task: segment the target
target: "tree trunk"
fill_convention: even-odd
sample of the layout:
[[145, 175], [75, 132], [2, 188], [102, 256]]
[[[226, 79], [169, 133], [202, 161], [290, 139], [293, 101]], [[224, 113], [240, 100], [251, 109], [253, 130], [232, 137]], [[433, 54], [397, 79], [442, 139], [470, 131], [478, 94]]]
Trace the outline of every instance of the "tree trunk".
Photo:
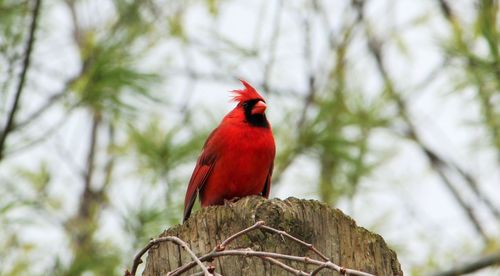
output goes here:
[[[354, 269], [377, 275], [403, 275], [395, 252], [388, 248], [382, 237], [356, 225], [354, 221], [339, 210], [313, 200], [300, 200], [295, 198], [267, 200], [261, 197], [254, 196], [244, 198], [227, 206], [215, 206], [202, 209], [194, 214], [185, 224], [175, 226], [165, 231], [161, 236], [175, 236], [187, 242], [196, 255], [200, 256], [211, 251], [225, 239], [260, 220], [264, 220], [266, 225], [286, 232], [314, 246], [334, 263], [346, 268]], [[250, 248], [256, 251], [272, 252], [318, 259], [307, 247], [274, 233], [258, 229], [242, 236], [233, 241], [226, 249]], [[280, 267], [258, 257], [242, 256], [227, 256], [214, 259], [215, 272], [225, 276], [238, 275], [292, 275]], [[173, 243], [164, 242], [154, 246], [149, 250], [145, 269], [142, 275], [163, 275], [192, 260], [185, 250]], [[315, 269], [317, 265], [281, 260], [286, 264], [300, 270], [309, 273]], [[331, 270], [323, 270], [319, 275], [339, 275]], [[189, 275], [201, 271], [198, 266], [183, 275]]]

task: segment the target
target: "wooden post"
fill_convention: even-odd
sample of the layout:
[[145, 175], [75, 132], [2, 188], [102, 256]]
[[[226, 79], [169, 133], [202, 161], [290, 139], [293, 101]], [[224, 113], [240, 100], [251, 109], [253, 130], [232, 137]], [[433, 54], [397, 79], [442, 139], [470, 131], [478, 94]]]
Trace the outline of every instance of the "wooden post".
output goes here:
[[[260, 220], [265, 221], [266, 225], [285, 231], [289, 234], [311, 244], [330, 259], [330, 261], [343, 267], [358, 270], [376, 275], [403, 275], [395, 252], [388, 248], [382, 237], [356, 225], [355, 221], [338, 210], [314, 200], [300, 200], [295, 198], [267, 200], [261, 197], [254, 196], [244, 198], [227, 206], [216, 206], [202, 209], [194, 214], [185, 224], [175, 226], [165, 231], [161, 236], [175, 236], [187, 242], [196, 255], [200, 256], [211, 251], [225, 239]], [[227, 249], [242, 248], [250, 248], [256, 251], [265, 251], [318, 259], [308, 248], [276, 233], [272, 233], [259, 229], [243, 235], [232, 242]], [[215, 272], [225, 276], [239, 275], [292, 275], [287, 271], [261, 258], [249, 256], [227, 256], [214, 259], [212, 264], [215, 268]], [[145, 269], [143, 275], [162, 275], [192, 261], [190, 255], [176, 244], [167, 241], [154, 246], [149, 250]], [[309, 273], [318, 266], [291, 261], [281, 260], [286, 264], [299, 270]], [[340, 275], [332, 270], [323, 270], [317, 275]], [[199, 266], [182, 275], [189, 275], [201, 271]]]

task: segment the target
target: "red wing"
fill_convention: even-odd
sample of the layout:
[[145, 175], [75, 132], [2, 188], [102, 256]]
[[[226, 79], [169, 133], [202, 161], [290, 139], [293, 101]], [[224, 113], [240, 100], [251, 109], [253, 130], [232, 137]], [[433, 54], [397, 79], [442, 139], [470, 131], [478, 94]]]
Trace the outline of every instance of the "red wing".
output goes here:
[[272, 165], [271, 163], [271, 166], [269, 170], [269, 172], [267, 176], [263, 191], [262, 191], [261, 195], [266, 198], [270, 197], [269, 196], [271, 184], [272, 173], [273, 171], [274, 161]]
[[189, 218], [192, 208], [196, 200], [198, 193], [203, 187], [206, 184], [207, 180], [211, 173], [215, 164], [215, 153], [211, 150], [207, 149], [210, 147], [208, 145], [215, 132], [215, 129], [210, 135], [207, 140], [204, 146], [203, 151], [198, 160], [190, 180], [189, 183], [185, 198], [183, 223]]

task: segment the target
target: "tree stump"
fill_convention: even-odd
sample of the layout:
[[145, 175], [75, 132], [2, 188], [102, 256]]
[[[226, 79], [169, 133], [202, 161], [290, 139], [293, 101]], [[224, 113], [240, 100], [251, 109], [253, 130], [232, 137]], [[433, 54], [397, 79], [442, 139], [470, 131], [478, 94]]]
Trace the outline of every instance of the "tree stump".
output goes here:
[[[346, 268], [354, 269], [377, 275], [403, 275], [395, 252], [389, 249], [382, 237], [356, 225], [355, 221], [338, 210], [314, 200], [300, 200], [295, 198], [267, 200], [257, 196], [244, 198], [225, 206], [214, 206], [202, 209], [194, 214], [185, 224], [175, 226], [165, 231], [161, 236], [175, 236], [187, 242], [196, 255], [200, 256], [211, 251], [225, 239], [260, 220], [264, 220], [266, 225], [281, 230], [314, 246], [334, 263]], [[309, 249], [278, 234], [259, 229], [241, 236], [231, 243], [228, 249], [239, 248], [250, 248], [256, 251], [265, 251], [319, 259]], [[258, 257], [242, 256], [227, 256], [214, 259], [215, 272], [225, 276], [238, 275], [292, 275], [288, 272]], [[192, 260], [185, 250], [173, 243], [164, 242], [154, 246], [149, 250], [145, 269], [142, 275], [163, 275]], [[286, 264], [309, 274], [318, 266], [291, 261], [282, 261]], [[323, 270], [317, 275], [340, 275], [330, 270]], [[189, 275], [201, 271], [199, 266], [182, 275]]]

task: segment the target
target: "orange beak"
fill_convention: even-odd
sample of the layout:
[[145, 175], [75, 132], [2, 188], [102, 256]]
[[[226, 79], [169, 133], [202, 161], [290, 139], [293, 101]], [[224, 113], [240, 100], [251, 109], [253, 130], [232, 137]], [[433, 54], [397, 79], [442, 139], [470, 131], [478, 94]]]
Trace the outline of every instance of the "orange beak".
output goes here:
[[252, 115], [259, 114], [264, 114], [265, 110], [266, 110], [267, 106], [263, 101], [258, 101], [253, 107], [251, 113]]

